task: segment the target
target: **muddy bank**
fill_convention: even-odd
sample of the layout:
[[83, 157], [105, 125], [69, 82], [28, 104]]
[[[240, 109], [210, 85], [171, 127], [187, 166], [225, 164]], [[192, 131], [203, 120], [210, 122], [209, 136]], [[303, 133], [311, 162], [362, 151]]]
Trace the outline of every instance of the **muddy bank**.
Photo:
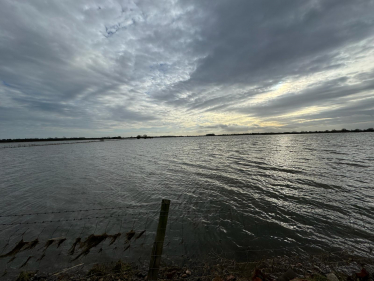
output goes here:
[[[167, 264], [163, 264], [159, 272], [159, 280], [224, 281], [242, 281], [246, 280], [255, 281], [270, 281], [274, 280], [285, 281], [296, 280], [323, 281], [336, 281], [340, 280], [355, 281], [374, 281], [374, 259], [372, 255], [365, 257], [357, 256], [344, 252], [339, 253], [309, 256], [279, 256], [274, 258], [264, 259], [254, 262], [238, 262], [218, 256], [214, 256], [209, 262], [201, 262], [190, 260], [186, 261], [184, 266], [173, 265], [173, 262]], [[97, 264], [86, 270], [82, 270], [82, 267], [77, 266], [70, 268], [51, 274], [45, 274], [41, 272], [21, 272], [19, 276], [16, 280], [22, 281], [51, 280], [78, 280], [93, 281], [126, 280], [143, 281], [147, 280], [147, 276], [148, 268], [119, 261], [117, 263]]]

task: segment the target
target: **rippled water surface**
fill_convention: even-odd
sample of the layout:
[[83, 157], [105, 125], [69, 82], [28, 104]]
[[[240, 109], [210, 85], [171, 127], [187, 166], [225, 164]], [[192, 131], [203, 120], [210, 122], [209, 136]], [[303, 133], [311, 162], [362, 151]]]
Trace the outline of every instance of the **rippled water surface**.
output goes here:
[[[177, 242], [174, 250], [190, 251], [202, 253], [218, 248], [227, 252], [252, 254], [257, 251], [272, 249], [271, 254], [276, 255], [278, 249], [296, 249], [301, 250], [354, 248], [364, 252], [373, 244], [374, 222], [374, 133], [344, 134], [198, 137], [107, 141], [103, 142], [0, 149], [0, 184], [1, 196], [0, 205], [3, 215], [99, 208], [129, 207], [130, 213], [135, 210], [141, 215], [133, 222], [148, 229], [155, 228], [157, 222], [143, 221], [144, 213], [157, 215], [159, 203], [163, 197], [171, 200], [169, 240]], [[1, 223], [36, 221], [41, 219], [39, 214], [28, 217], [3, 217]], [[3, 226], [4, 231], [0, 232], [3, 243], [16, 227]], [[103, 223], [106, 231], [116, 232], [116, 228], [137, 227]], [[82, 225], [76, 224], [63, 231], [80, 233]], [[85, 227], [92, 227], [91, 232], [98, 231], [97, 223], [86, 223]], [[126, 215], [126, 210], [104, 212], [111, 214]], [[56, 215], [50, 214], [47, 219], [60, 219]], [[30, 231], [35, 234], [38, 228]], [[46, 233], [49, 237], [55, 233]]]

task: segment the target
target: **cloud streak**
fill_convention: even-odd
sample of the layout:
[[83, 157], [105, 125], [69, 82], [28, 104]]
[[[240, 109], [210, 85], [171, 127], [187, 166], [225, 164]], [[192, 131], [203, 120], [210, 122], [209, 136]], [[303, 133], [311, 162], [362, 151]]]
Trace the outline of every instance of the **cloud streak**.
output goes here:
[[216, 129], [222, 133], [256, 131], [281, 131], [287, 129], [331, 129], [338, 125], [350, 128], [373, 126], [374, 48], [374, 1], [323, 0], [303, 1], [289, 0], [279, 1], [164, 1], [49, 1], [20, 2], [4, 0], [0, 13], [0, 138], [66, 136], [133, 135], [139, 133], [153, 133], [161, 135], [171, 132], [179, 134], [193, 134]]

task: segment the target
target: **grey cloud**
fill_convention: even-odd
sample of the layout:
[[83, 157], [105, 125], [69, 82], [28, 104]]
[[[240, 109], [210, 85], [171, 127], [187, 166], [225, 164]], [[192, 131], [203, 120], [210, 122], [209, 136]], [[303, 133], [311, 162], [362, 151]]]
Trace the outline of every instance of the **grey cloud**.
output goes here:
[[281, 77], [293, 74], [300, 74], [314, 67], [315, 71], [324, 67], [331, 62], [338, 53], [338, 48], [346, 44], [364, 39], [373, 34], [372, 0], [365, 3], [360, 1], [360, 5], [351, 1], [315, 1], [312, 7], [311, 2], [289, 1], [274, 1], [270, 2], [258, 1], [244, 1], [236, 5], [226, 1], [215, 10], [216, 14], [211, 16], [218, 18], [213, 25], [205, 33], [204, 40], [195, 47], [203, 49], [207, 46], [214, 46], [210, 51], [208, 56], [202, 60], [198, 68], [192, 76], [192, 80], [209, 81], [214, 82], [223, 81], [230, 83], [234, 80], [246, 83], [246, 81], [261, 78], [270, 74], [275, 77]]
[[225, 132], [230, 133], [241, 133], [250, 132], [251, 130], [258, 129], [258, 126], [240, 126], [236, 124], [232, 124], [228, 125], [224, 124], [215, 124], [217, 125], [205, 126], [199, 126], [199, 131], [203, 133], [221, 133]]
[[[225, 1], [221, 2], [216, 1], [214, 6], [204, 2], [203, 6], [209, 20], [204, 19], [201, 39], [195, 42], [194, 48], [197, 53], [207, 53], [206, 57], [199, 60], [198, 68], [192, 74], [190, 79], [174, 86], [168, 93], [164, 93], [160, 98], [165, 99], [169, 102], [176, 102], [178, 93], [193, 90], [199, 85], [235, 85], [240, 86], [257, 84], [269, 80], [274, 82], [279, 81], [291, 75], [305, 75], [329, 69], [343, 67], [344, 63], [338, 57], [343, 47], [355, 42], [368, 38], [373, 35], [373, 1], [356, 3], [351, 1], [311, 1], [307, 2], [299, 1], [239, 1], [234, 5], [230, 2]], [[221, 96], [224, 103], [226, 95], [231, 93], [226, 93]], [[208, 101], [210, 97], [201, 97]], [[231, 100], [237, 100], [234, 95]]]
[[[12, 136], [12, 131], [20, 132], [20, 128], [45, 125], [45, 133], [73, 128], [97, 130], [132, 125], [139, 128], [152, 128], [157, 123], [184, 112], [187, 116], [207, 112], [242, 114], [267, 119], [312, 105], [341, 104], [346, 107], [350, 96], [373, 89], [374, 84], [370, 73], [347, 73], [343, 70], [352, 60], [365, 59], [371, 50], [374, 31], [374, 1], [327, 0], [305, 1], [291, 0], [277, 1], [167, 1], [48, 1], [21, 2], [4, 0], [0, 10], [0, 115], [1, 137]], [[250, 101], [252, 97], [291, 77], [295, 79], [329, 71], [342, 72], [340, 80], [325, 80], [298, 92], [272, 100], [264, 106], [244, 107], [240, 104]], [[229, 132], [246, 128], [222, 123], [217, 129]], [[171, 130], [184, 126], [182, 120], [174, 119]], [[332, 118], [338, 118], [343, 112], [331, 110]], [[291, 119], [285, 126], [294, 126]]]
[[36, 111], [46, 112], [53, 115], [58, 115], [67, 117], [80, 116], [84, 114], [84, 112], [82, 112], [81, 108], [78, 107], [65, 104], [49, 102], [47, 101], [37, 100], [33, 100], [29, 98], [14, 98], [13, 100], [15, 101], [25, 109], [27, 110]]
[[124, 121], [135, 121], [133, 122], [141, 121], [146, 121], [155, 120], [159, 119], [155, 116], [148, 114], [150, 113], [144, 112], [145, 113], [134, 111], [129, 109], [124, 106], [117, 106], [115, 107], [110, 109], [109, 111], [111, 115], [110, 114], [110, 118], [111, 120]]

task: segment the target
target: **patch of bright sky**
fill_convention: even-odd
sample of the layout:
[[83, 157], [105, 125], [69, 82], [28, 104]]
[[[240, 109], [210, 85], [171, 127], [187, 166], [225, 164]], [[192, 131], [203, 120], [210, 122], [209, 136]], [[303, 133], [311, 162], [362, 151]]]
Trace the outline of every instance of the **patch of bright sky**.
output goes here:
[[330, 120], [334, 118], [318, 118], [316, 119], [293, 119], [292, 121], [296, 123], [305, 123], [312, 122], [321, 121]]
[[[186, 116], [181, 115], [177, 117], [183, 120], [180, 124], [185, 128], [202, 127], [212, 127], [221, 125], [225, 125], [239, 127], [250, 127], [256, 125], [263, 127], [280, 127], [285, 125], [275, 120], [266, 120], [255, 117], [249, 116], [244, 116], [240, 114], [208, 112], [202, 112], [204, 113], [193, 115], [193, 114]], [[243, 130], [243, 132], [247, 132], [249, 130]]]
[[[368, 63], [368, 56], [374, 61], [374, 54], [373, 49], [369, 49], [354, 58], [351, 56], [342, 55], [338, 60], [346, 58], [348, 59], [344, 62], [345, 66], [336, 70], [327, 70], [303, 77], [290, 77], [283, 81], [281, 81], [271, 87], [269, 91], [255, 95], [246, 102], [243, 102], [241, 106], [246, 107], [270, 102], [274, 99], [290, 94], [301, 93], [311, 87], [317, 86], [324, 82], [346, 76], [350, 77], [347, 83], [355, 85], [356, 81], [353, 74], [373, 71], [373, 63]], [[226, 124], [234, 124], [250, 126], [254, 124], [258, 124], [262, 127], [278, 127], [283, 126], [282, 122], [275, 119], [287, 119], [292, 117], [296, 117], [315, 114], [344, 107], [344, 102], [352, 102], [352, 96], [357, 96], [357, 100], [372, 97], [372, 93], [368, 92], [358, 93], [349, 97], [341, 98], [342, 104], [338, 105], [316, 106], [311, 106], [304, 108], [298, 109], [292, 112], [282, 115], [270, 118], [270, 120], [256, 118], [243, 115], [219, 113], [211, 114], [204, 113], [206, 121], [202, 123], [203, 125]], [[316, 119], [309, 121], [328, 120], [327, 119]], [[191, 119], [190, 125], [197, 124]], [[349, 51], [355, 48], [350, 46]], [[200, 119], [195, 121], [201, 122]], [[300, 121], [305, 119], [299, 119]]]
[[312, 106], [304, 108], [300, 110], [293, 111], [293, 112], [278, 116], [276, 117], [279, 118], [288, 118], [292, 117], [303, 116], [307, 115], [320, 113], [324, 111], [329, 111], [337, 109], [343, 107], [341, 106], [334, 106], [328, 105], [330, 106]]
[[[178, 82], [187, 81], [196, 68], [198, 58], [184, 58], [176, 56], [170, 56], [166, 59], [162, 58], [150, 65], [148, 70], [137, 71], [137, 79], [128, 85], [123, 85], [117, 95], [103, 97], [99, 98], [105, 105], [115, 105], [127, 103], [129, 98], [135, 98], [137, 102], [134, 109], [145, 110], [151, 110], [158, 113], [162, 120], [143, 122], [147, 127], [151, 125], [157, 128], [169, 128], [178, 132], [179, 128], [183, 127], [185, 131], [201, 126], [213, 126], [221, 124], [227, 125], [246, 126], [260, 125], [262, 127], [280, 127], [284, 125], [281, 120], [314, 114], [333, 109], [331, 106], [313, 106], [299, 109], [283, 115], [267, 118], [258, 118], [244, 114], [221, 112], [202, 112], [198, 110], [186, 111], [167, 111], [168, 107], [163, 105], [154, 106], [150, 97], [155, 93], [162, 92]], [[339, 68], [327, 70], [304, 76], [287, 77], [264, 90], [252, 85], [247, 87], [227, 86], [208, 87], [199, 91], [199, 97], [205, 97], [209, 99], [218, 98], [226, 93], [234, 95], [242, 95], [248, 92], [248, 98], [241, 103], [240, 107], [249, 107], [269, 103], [273, 100], [291, 94], [299, 94], [308, 89], [320, 85], [324, 82], [345, 76], [350, 77], [347, 83], [353, 84], [359, 81], [354, 78], [354, 74], [373, 71], [374, 64], [367, 61], [374, 61], [374, 50], [369, 48], [360, 52], [355, 52], [360, 45], [364, 46], [366, 44], [360, 43], [348, 47], [337, 57], [336, 62], [345, 65]], [[88, 52], [74, 62], [84, 68], [89, 65], [97, 64], [104, 69], [110, 69], [111, 61], [100, 52]], [[115, 129], [136, 127], [127, 122], [117, 125]], [[178, 97], [187, 99], [191, 92], [181, 92]], [[136, 89], [136, 96], [129, 94], [130, 89]], [[370, 93], [357, 93], [363, 97]], [[136, 62], [130, 61], [133, 69]], [[118, 50], [126, 46], [120, 44]], [[82, 95], [88, 95], [92, 91], [88, 91]], [[342, 103], [350, 101], [342, 98]], [[336, 105], [335, 108], [343, 107], [343, 105]], [[112, 40], [117, 40], [114, 35]], [[299, 117], [300, 121], [305, 119]], [[111, 43], [108, 40], [105, 44]]]
[[245, 105], [246, 106], [261, 104], [265, 103], [282, 96], [292, 93], [299, 93], [313, 85], [314, 86], [324, 82], [345, 76], [351, 76], [352, 79], [349, 79], [348, 84], [354, 84], [361, 81], [355, 79], [353, 74], [373, 71], [374, 65], [374, 48], [367, 49], [363, 52], [356, 53], [355, 48], [358, 48], [367, 44], [367, 40], [365, 41], [346, 48], [337, 58], [337, 62], [344, 63], [346, 66], [336, 69], [328, 70], [309, 75], [305, 77], [289, 77], [286, 81], [281, 81], [271, 87], [270, 91], [253, 96]]
[[[168, 111], [165, 105], [151, 106], [148, 98], [142, 98], [141, 92], [150, 94], [165, 90], [175, 83], [188, 80], [191, 74], [196, 68], [196, 59], [187, 60], [176, 57], [169, 57], [167, 62], [157, 62], [153, 65], [151, 65], [148, 73], [143, 78], [140, 85], [138, 98], [143, 100], [142, 105], [137, 106], [138, 108], [142, 107], [153, 108], [155, 112], [161, 113], [162, 117], [162, 122], [158, 120], [145, 122], [146, 127], [154, 133], [167, 131], [177, 134], [192, 130], [200, 126], [228, 125], [249, 127], [255, 125], [262, 127], [281, 127], [286, 125], [280, 120], [309, 115], [343, 107], [343, 105], [327, 106], [312, 106], [296, 110], [293, 112], [275, 117], [265, 118], [259, 118], [242, 114], [222, 112], [203, 112], [197, 113], [196, 110], [188, 111]], [[354, 73], [370, 72], [373, 68], [373, 64], [367, 64], [368, 56], [374, 60], [373, 50], [369, 49], [363, 52], [357, 52], [357, 55], [353, 54], [357, 48], [357, 44], [344, 50], [337, 59], [337, 63], [344, 63], [345, 66], [337, 69], [323, 71], [302, 77], [288, 77], [270, 87], [268, 91], [254, 95], [241, 105], [248, 106], [261, 104], [269, 102], [277, 98], [290, 94], [301, 93], [308, 88], [317, 86], [324, 82], [345, 76], [352, 77], [347, 83], [355, 83]], [[230, 92], [234, 94], [242, 94], [248, 91], [254, 93], [259, 90], [254, 86], [243, 87], [239, 88], [221, 87], [202, 89], [200, 97], [203, 96], [211, 98], [220, 97], [223, 92]], [[330, 118], [323, 118], [311, 120], [306, 120], [299, 117], [299, 123], [328, 120]], [[191, 93], [185, 92], [179, 94], [179, 98], [187, 98]], [[129, 130], [138, 128], [137, 126], [127, 123], [126, 125]], [[110, 102], [118, 104], [121, 98], [118, 96]], [[357, 96], [365, 97], [369, 93], [358, 93]], [[117, 128], [123, 128], [123, 124]]]

